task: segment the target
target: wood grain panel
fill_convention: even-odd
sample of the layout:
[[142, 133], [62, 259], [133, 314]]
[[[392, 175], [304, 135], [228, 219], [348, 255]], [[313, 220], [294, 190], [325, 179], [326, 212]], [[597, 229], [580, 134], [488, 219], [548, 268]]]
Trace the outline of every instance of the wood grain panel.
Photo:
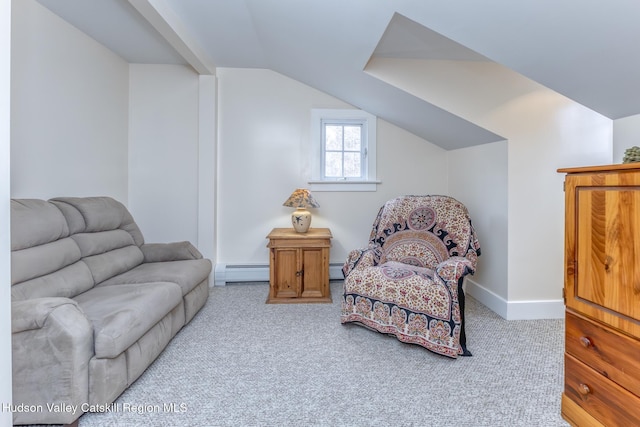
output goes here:
[[578, 205], [576, 218], [578, 231], [577, 254], [578, 278], [575, 296], [636, 320], [640, 319], [640, 305], [634, 303], [638, 298], [640, 291], [640, 239], [634, 238], [640, 231], [640, 215], [634, 214], [640, 211], [640, 187], [584, 187], [577, 190]]
[[297, 249], [277, 249], [276, 257], [278, 262], [274, 265], [275, 273], [275, 298], [294, 298], [298, 296], [298, 272], [301, 271], [301, 266], [298, 262]]
[[597, 420], [607, 426], [618, 427], [640, 426], [640, 411], [636, 410], [640, 407], [640, 398], [627, 391], [590, 368], [570, 355], [565, 355], [565, 394]]
[[573, 427], [606, 427], [583, 409], [576, 403], [563, 393], [562, 395], [561, 404], [562, 409], [561, 412], [562, 417]]
[[640, 396], [640, 365], [638, 361], [640, 354], [640, 341], [621, 334], [611, 329], [571, 312], [567, 312], [566, 317], [565, 340], [566, 352], [570, 354], [588, 365], [596, 371], [637, 395]]
[[640, 166], [619, 168], [615, 164], [610, 171], [604, 171], [601, 166], [595, 173], [588, 173], [588, 168], [578, 168], [579, 173], [567, 175], [565, 179], [565, 203], [566, 207], [565, 236], [565, 295], [567, 307], [610, 325], [632, 336], [640, 336], [640, 239], [633, 237], [640, 234]]

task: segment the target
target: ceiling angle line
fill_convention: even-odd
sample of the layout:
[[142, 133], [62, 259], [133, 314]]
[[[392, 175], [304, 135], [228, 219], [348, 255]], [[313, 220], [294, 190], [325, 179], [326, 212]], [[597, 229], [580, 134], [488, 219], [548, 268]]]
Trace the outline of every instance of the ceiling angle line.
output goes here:
[[163, 0], [127, 0], [159, 33], [200, 75], [215, 75], [215, 66], [206, 53], [193, 38], [182, 22], [171, 9]]

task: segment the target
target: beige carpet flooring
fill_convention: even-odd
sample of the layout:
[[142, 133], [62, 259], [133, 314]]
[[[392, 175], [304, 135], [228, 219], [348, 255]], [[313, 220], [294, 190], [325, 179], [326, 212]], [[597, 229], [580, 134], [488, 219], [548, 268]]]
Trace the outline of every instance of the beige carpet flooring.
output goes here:
[[114, 411], [105, 413], [87, 413], [80, 418], [80, 426], [465, 426], [510, 426], [543, 427], [568, 426], [560, 417], [560, 401], [563, 384], [563, 320], [505, 321], [472, 298], [467, 298], [468, 346], [474, 356], [455, 360], [443, 357], [355, 325], [341, 325], [339, 321], [342, 282], [332, 282], [333, 304], [266, 305], [267, 283], [235, 284], [213, 288], [207, 305], [174, 339], [156, 361], [116, 402]]

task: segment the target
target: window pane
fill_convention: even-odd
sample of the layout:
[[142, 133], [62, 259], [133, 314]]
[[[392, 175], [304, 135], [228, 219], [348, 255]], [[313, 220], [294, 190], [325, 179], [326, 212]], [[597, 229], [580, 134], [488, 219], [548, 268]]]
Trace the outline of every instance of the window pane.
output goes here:
[[326, 152], [325, 155], [325, 177], [342, 177], [342, 152]]
[[325, 150], [342, 150], [343, 127], [339, 125], [325, 125]]
[[361, 157], [359, 152], [344, 152], [344, 177], [361, 177]]
[[361, 126], [344, 126], [344, 150], [351, 151], [359, 151], [361, 146]]

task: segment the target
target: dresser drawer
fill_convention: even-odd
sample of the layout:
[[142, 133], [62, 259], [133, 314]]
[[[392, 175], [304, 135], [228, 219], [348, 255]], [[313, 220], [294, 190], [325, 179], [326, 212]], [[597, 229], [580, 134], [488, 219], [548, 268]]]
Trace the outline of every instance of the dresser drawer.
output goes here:
[[640, 398], [631, 393], [590, 368], [570, 355], [565, 354], [565, 395], [606, 426], [619, 426], [623, 427], [634, 426], [640, 426]]
[[640, 341], [634, 339], [568, 311], [566, 315], [566, 335], [565, 340], [566, 352], [570, 354], [611, 380], [619, 384], [636, 395], [640, 397]]

